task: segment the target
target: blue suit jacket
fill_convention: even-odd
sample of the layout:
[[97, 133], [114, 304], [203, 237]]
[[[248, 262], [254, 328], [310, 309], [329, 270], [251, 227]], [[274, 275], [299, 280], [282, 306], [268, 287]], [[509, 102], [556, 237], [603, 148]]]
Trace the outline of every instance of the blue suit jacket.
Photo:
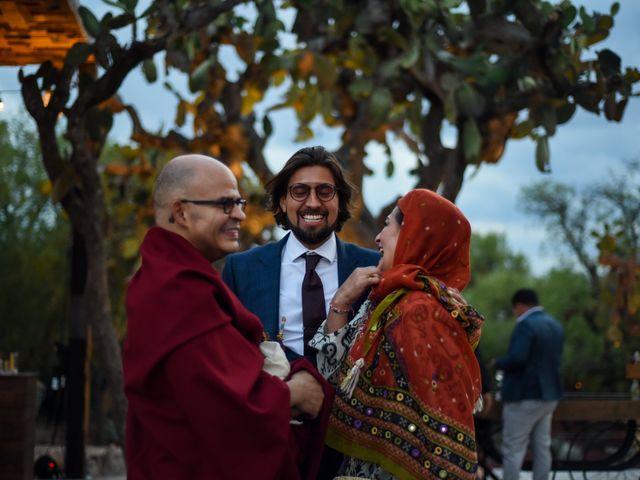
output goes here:
[[530, 314], [518, 322], [512, 334], [508, 351], [506, 355], [496, 360], [496, 368], [504, 370], [504, 376], [501, 391], [503, 402], [513, 402], [531, 399], [550, 401], [558, 400], [562, 395], [562, 385], [560, 373], [561, 358], [564, 339], [563, 328], [557, 320], [542, 311], [537, 311]]
[[[279, 324], [279, 303], [280, 287], [281, 253], [287, 241], [288, 235], [279, 241], [254, 248], [247, 251], [226, 256], [222, 277], [226, 283], [241, 301], [246, 308], [259, 317], [270, 339], [274, 340], [278, 332]], [[339, 286], [343, 283], [353, 270], [359, 267], [377, 265], [381, 256], [378, 252], [340, 241], [336, 236], [337, 246], [338, 276]], [[353, 308], [356, 312], [362, 302], [367, 297], [363, 297]]]

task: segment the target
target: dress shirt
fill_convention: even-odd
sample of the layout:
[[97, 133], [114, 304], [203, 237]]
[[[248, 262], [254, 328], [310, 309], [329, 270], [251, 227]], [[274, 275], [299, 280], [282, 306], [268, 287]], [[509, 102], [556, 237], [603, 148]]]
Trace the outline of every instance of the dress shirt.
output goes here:
[[543, 311], [543, 307], [541, 306], [535, 306], [531, 308], [522, 313], [516, 320], [516, 323], [518, 323], [531, 314], [539, 311]]
[[330, 237], [317, 249], [311, 250], [306, 247], [296, 238], [294, 234], [290, 234], [282, 251], [279, 302], [279, 330], [282, 330], [284, 337], [283, 342], [285, 346], [298, 354], [303, 355], [304, 350], [303, 341], [303, 326], [301, 292], [303, 279], [305, 274], [305, 261], [304, 254], [308, 252], [314, 252], [322, 257], [315, 269], [323, 284], [326, 311], [338, 287], [338, 273], [336, 235], [332, 233]]

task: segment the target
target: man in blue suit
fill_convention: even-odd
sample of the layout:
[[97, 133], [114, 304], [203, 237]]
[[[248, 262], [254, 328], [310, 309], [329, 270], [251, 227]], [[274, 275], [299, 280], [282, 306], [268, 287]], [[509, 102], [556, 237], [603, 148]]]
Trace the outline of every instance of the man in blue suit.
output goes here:
[[[351, 216], [349, 209], [353, 188], [346, 179], [336, 157], [321, 146], [302, 148], [290, 158], [282, 169], [266, 186], [270, 196], [270, 208], [278, 225], [292, 232], [279, 241], [227, 256], [223, 272], [223, 279], [246, 307], [260, 318], [269, 339], [281, 341], [290, 360], [305, 354], [305, 334], [303, 326], [302, 285], [305, 274], [305, 254], [318, 255], [319, 260], [315, 269], [321, 280], [324, 297], [324, 313], [331, 308], [356, 312], [364, 298], [353, 305], [334, 305], [330, 303], [336, 290], [357, 267], [368, 267], [374, 273], [380, 257], [378, 252], [340, 241], [335, 234]], [[307, 348], [307, 357], [313, 360], [314, 355]]]
[[502, 425], [503, 480], [518, 480], [529, 440], [531, 440], [533, 460], [533, 480], [547, 480], [552, 466], [551, 448], [551, 429], [552, 415], [562, 394], [562, 384], [560, 374], [561, 357], [564, 339], [563, 328], [557, 320], [545, 313], [539, 304], [536, 292], [530, 289], [519, 289], [512, 297], [513, 313], [518, 319], [511, 337], [508, 353], [492, 362], [496, 368], [505, 371], [501, 392], [503, 406]]
[[[355, 305], [336, 305], [331, 302], [335, 292], [353, 271], [359, 268], [364, 276], [380, 273], [376, 267], [381, 256], [378, 252], [340, 241], [336, 235], [351, 215], [349, 210], [353, 187], [346, 179], [337, 158], [321, 146], [300, 149], [288, 160], [283, 168], [266, 186], [270, 196], [270, 206], [277, 224], [291, 232], [279, 241], [227, 256], [223, 272], [223, 279], [248, 310], [259, 317], [269, 338], [281, 342], [290, 361], [305, 354], [315, 365], [315, 355], [305, 343], [316, 330], [312, 328], [306, 328], [303, 319], [303, 280], [306, 274], [306, 255], [319, 256], [315, 270], [322, 283], [317, 319], [321, 321], [329, 310], [356, 312], [365, 298], [361, 298]], [[325, 446], [318, 480], [328, 480], [334, 477], [342, 461], [342, 454]]]

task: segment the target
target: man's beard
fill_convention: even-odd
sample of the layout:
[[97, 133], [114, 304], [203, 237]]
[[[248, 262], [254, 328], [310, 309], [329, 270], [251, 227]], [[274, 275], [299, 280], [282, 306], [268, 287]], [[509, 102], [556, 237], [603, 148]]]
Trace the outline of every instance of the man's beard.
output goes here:
[[[292, 232], [301, 243], [308, 245], [316, 245], [324, 243], [335, 230], [337, 225], [337, 219], [332, 225], [328, 225], [319, 229], [310, 230], [305, 230], [291, 223], [288, 216], [284, 215], [284, 226], [292, 231]], [[300, 215], [308, 213], [320, 213], [324, 214], [324, 212], [305, 211], [300, 213]]]

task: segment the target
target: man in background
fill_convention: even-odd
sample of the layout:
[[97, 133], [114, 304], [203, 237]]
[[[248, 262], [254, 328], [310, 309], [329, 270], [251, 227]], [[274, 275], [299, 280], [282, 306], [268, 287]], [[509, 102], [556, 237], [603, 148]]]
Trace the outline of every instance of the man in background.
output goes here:
[[503, 480], [517, 480], [530, 441], [533, 458], [533, 480], [546, 480], [549, 476], [552, 464], [551, 447], [551, 433], [552, 415], [562, 394], [562, 386], [560, 368], [564, 337], [563, 328], [557, 320], [545, 313], [538, 300], [536, 292], [531, 289], [520, 289], [513, 294], [512, 301], [513, 312], [517, 319], [516, 326], [512, 334], [507, 354], [493, 361], [492, 366], [504, 372], [501, 394], [503, 404], [502, 427]]

